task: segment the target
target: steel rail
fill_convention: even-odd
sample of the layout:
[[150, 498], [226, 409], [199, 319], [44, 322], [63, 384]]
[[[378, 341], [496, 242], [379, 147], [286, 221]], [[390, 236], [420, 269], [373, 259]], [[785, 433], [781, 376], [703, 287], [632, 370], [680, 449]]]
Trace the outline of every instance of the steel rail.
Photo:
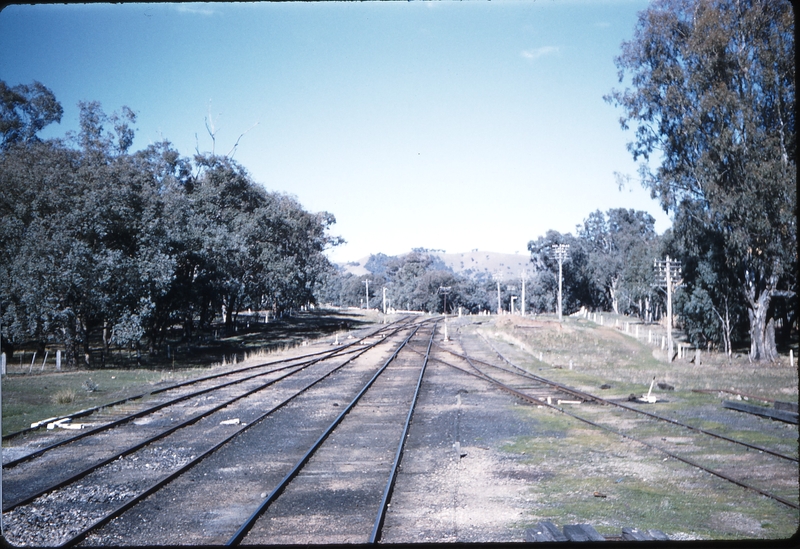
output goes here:
[[[553, 381], [530, 373], [523, 369], [509, 362], [513, 366], [529, 378], [554, 387], [563, 392], [574, 396], [586, 401], [602, 401], [600, 398]], [[470, 360], [488, 366], [499, 369], [506, 372], [514, 374], [518, 373], [485, 361], [471, 357]], [[467, 357], [451, 350], [440, 347], [442, 350], [461, 358]], [[497, 350], [493, 348], [498, 355], [503, 358]]]
[[[339, 356], [335, 353], [326, 357], [318, 357], [304, 363], [283, 367], [266, 373], [247, 377], [243, 381], [296, 366], [296, 369], [258, 386], [212, 407], [140, 442], [99, 461], [81, 470], [69, 477], [26, 497], [14, 502], [3, 508], [3, 512], [9, 512], [15, 508], [29, 503], [43, 495], [68, 485], [86, 476], [96, 470], [120, 458], [135, 452], [148, 445], [168, 436], [178, 430], [191, 425], [234, 403], [266, 388], [319, 362]], [[361, 349], [357, 349], [356, 352], [363, 352], [375, 346], [381, 342], [374, 342]], [[233, 383], [231, 382], [216, 387], [216, 389], [223, 388]], [[65, 442], [75, 441], [74, 437]], [[396, 328], [395, 333], [403, 328]], [[351, 361], [353, 357], [344, 364]]]
[[[153, 413], [186, 400], [200, 396], [204, 394], [278, 372], [295, 367], [299, 367], [297, 372], [317, 362], [327, 357], [318, 357], [309, 361], [280, 367], [272, 370], [236, 379], [217, 385], [189, 393], [152, 406], [90, 429], [83, 430], [77, 435], [63, 439], [44, 447], [40, 448], [35, 451], [3, 464], [3, 469], [9, 469], [30, 460], [56, 448], [122, 425], [139, 418]], [[335, 353], [331, 353], [327, 358], [339, 356]]]
[[101, 410], [171, 390], [225, 376], [241, 373], [245, 371], [296, 360], [300, 360], [320, 354], [329, 353], [335, 353], [337, 350], [328, 350], [274, 361], [193, 379], [167, 386], [148, 392], [128, 397], [68, 414], [51, 418], [46, 421], [37, 422], [37, 425], [1, 436], [3, 441], [37, 430], [47, 423], [57, 422], [67, 419], [75, 419], [87, 416]]
[[[195, 466], [229, 442], [286, 405], [294, 399], [304, 393], [366, 352], [382, 342], [377, 342], [356, 351], [353, 356], [343, 363], [307, 385], [271, 408], [250, 423], [243, 426], [230, 435], [214, 445], [165, 477], [108, 513], [103, 517], [62, 543], [57, 547], [71, 547], [83, 541], [89, 533], [103, 526], [158, 490]], [[397, 327], [396, 332], [409, 327]]]
[[24, 498], [10, 503], [3, 508], [3, 512], [8, 512], [20, 506], [30, 503], [40, 496], [66, 486], [88, 475], [98, 469], [122, 457], [132, 454], [140, 449], [168, 436], [182, 428], [187, 427], [241, 399], [245, 398], [306, 368], [312, 364], [307, 364], [291, 372], [286, 373], [281, 376], [211, 408], [177, 424], [138, 443], [101, 460], [54, 484]]
[[[520, 375], [557, 387], [562, 390], [566, 389], [569, 393], [584, 399], [634, 412], [661, 421], [669, 423], [719, 439], [772, 455], [776, 457], [797, 463], [800, 463], [799, 459], [767, 448], [739, 440], [676, 420], [628, 405], [610, 400], [575, 389], [570, 388], [527, 371], [509, 360], [487, 340], [486, 341], [498, 356], [521, 372]], [[489, 366], [498, 367], [483, 361], [475, 360]], [[446, 349], [442, 349], [456, 355], [462, 356]]]
[[643, 445], [689, 465], [695, 467], [715, 476], [749, 490], [753, 491], [794, 509], [800, 509], [800, 505], [776, 495], [731, 477], [713, 469], [704, 466], [688, 458], [683, 457], [651, 443], [636, 438], [620, 431], [577, 415], [558, 406], [548, 403], [544, 400], [531, 396], [508, 386], [486, 374], [479, 375], [439, 359], [435, 359], [463, 372], [488, 381], [509, 393], [529, 402], [549, 407], [585, 423]]
[[[301, 361], [297, 364], [291, 364], [260, 373], [255, 374], [189, 393], [144, 409], [90, 429], [81, 431], [78, 435], [65, 438], [35, 451], [3, 464], [3, 469], [8, 469], [39, 456], [48, 451], [109, 429], [114, 428], [172, 405], [201, 395], [210, 392], [294, 367], [299, 366], [303, 368], [325, 359], [343, 355], [354, 352], [350, 347], [357, 345], [378, 333], [389, 330], [392, 326], [395, 330], [400, 329], [394, 326], [408, 317], [381, 328], [355, 341], [331, 350], [323, 351], [242, 368], [233, 371], [220, 373], [180, 383], [144, 394], [94, 408], [89, 410], [95, 411], [129, 401], [193, 384], [286, 362]], [[88, 415], [90, 412], [82, 411], [78, 417]], [[317, 357], [305, 362], [310, 357]], [[73, 415], [64, 417], [77, 417]]]
[[373, 528], [368, 541], [371, 544], [377, 543], [380, 539], [386, 513], [396, 480], [403, 454], [408, 433], [420, 391], [422, 382], [430, 354], [430, 352], [436, 330], [436, 325], [434, 325], [417, 382], [415, 390], [395, 456], [391, 471], [390, 476], [384, 491], [378, 513], [375, 520]]
[[[189, 380], [181, 382], [144, 393], [128, 397], [68, 414], [51, 418], [46, 423], [61, 421], [67, 419], [75, 419], [86, 416], [103, 409], [108, 408], [153, 395], [202, 382], [255, 369], [297, 360], [304, 360], [318, 355], [327, 354], [333, 355], [385, 330], [390, 326], [406, 321], [409, 317], [405, 316], [390, 324], [379, 328], [367, 335], [352, 342], [341, 345], [335, 349], [321, 351], [253, 365]], [[3, 441], [40, 429], [46, 422], [39, 422], [39, 426], [26, 428], [2, 436]]]
[[304, 455], [299, 459], [289, 472], [261, 503], [256, 509], [224, 545], [228, 546], [238, 545], [252, 528], [256, 521], [280, 495], [317, 450], [354, 407], [367, 391], [387, 368], [423, 324], [419, 323], [412, 331], [365, 385], [349, 404], [320, 436]]
[[213, 391], [225, 388], [235, 384], [243, 383], [252, 379], [274, 373], [300, 365], [298, 371], [312, 364], [318, 359], [302, 364], [289, 365], [265, 372], [237, 379], [218, 385], [197, 391], [160, 403], [93, 428], [83, 430], [77, 435], [63, 439], [44, 447], [40, 448], [35, 451], [3, 464], [3, 469], [9, 469], [30, 460], [58, 447], [75, 442], [86, 437], [114, 428], [178, 403], [204, 394]]

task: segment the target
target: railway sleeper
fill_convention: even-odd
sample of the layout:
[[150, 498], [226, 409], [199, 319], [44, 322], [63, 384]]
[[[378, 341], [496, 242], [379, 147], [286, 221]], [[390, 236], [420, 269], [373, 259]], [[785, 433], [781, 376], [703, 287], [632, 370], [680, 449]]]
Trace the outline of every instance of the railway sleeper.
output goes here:
[[736, 401], [722, 401], [722, 408], [735, 410], [789, 423], [798, 424], [798, 413], [778, 408], [770, 408], [746, 404]]
[[635, 541], [664, 541], [669, 540], [668, 536], [661, 531], [656, 529], [642, 530], [630, 527], [622, 527], [620, 536], [604, 536], [598, 533], [594, 527], [588, 524], [564, 525], [561, 530], [553, 523], [549, 521], [543, 521], [538, 523], [536, 527], [527, 529], [525, 535], [525, 541], [530, 543], [539, 542], [577, 542], [614, 540]]

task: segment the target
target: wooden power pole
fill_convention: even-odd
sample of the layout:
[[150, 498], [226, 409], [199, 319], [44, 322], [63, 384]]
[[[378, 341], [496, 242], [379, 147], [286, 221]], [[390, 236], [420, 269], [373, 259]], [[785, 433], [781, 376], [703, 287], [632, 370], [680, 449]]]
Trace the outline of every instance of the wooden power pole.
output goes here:
[[670, 363], [673, 359], [673, 348], [672, 331], [673, 325], [672, 302], [672, 296], [675, 289], [682, 283], [681, 272], [681, 262], [673, 260], [667, 255], [664, 261], [654, 260], [654, 267], [656, 279], [655, 286], [665, 289], [667, 296], [667, 351]]

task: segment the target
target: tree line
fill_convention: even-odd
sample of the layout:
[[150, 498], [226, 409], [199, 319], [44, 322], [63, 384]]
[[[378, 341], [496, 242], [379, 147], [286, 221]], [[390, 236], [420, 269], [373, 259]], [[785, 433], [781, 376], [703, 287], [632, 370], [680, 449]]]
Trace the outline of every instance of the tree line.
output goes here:
[[639, 161], [641, 182], [673, 217], [672, 252], [684, 260], [686, 280], [684, 316], [698, 326], [690, 330], [694, 338], [706, 337], [702, 327], [715, 321], [726, 341], [738, 339], [737, 331], [746, 322], [752, 360], [775, 360], [777, 330], [790, 330], [796, 320], [797, 244], [794, 9], [789, 2], [768, 0], [656, 0], [639, 16], [632, 40], [623, 43], [621, 53], [615, 60], [621, 81], [630, 87], [610, 92], [605, 100], [622, 109], [621, 128], [635, 127], [634, 139], [627, 145], [634, 159]]
[[[622, 110], [621, 129], [635, 129], [628, 149], [639, 164], [639, 179], [673, 218], [673, 227], [660, 237], [655, 233], [650, 215], [622, 209], [591, 213], [574, 235], [551, 232], [529, 243], [533, 274], [526, 300], [530, 311], [555, 310], [557, 266], [551, 252], [554, 244], [569, 244], [569, 257], [564, 270], [564, 311], [585, 307], [655, 318], [663, 308], [663, 293], [655, 289], [654, 262], [668, 256], [682, 264], [682, 283], [675, 296], [675, 311], [686, 334], [695, 346], [714, 346], [731, 353], [734, 346], [748, 345], [751, 361], [773, 361], [797, 331], [797, 241], [794, 10], [785, 0], [655, 0], [639, 15], [632, 39], [623, 43], [615, 62], [623, 89], [614, 89], [603, 99]], [[389, 268], [373, 275], [377, 284], [389, 283], [396, 302], [441, 311], [440, 297], [421, 298], [443, 284], [454, 288], [450, 303], [463, 302], [468, 310], [492, 310], [492, 280], [465, 280], [428, 265], [423, 275], [417, 274], [426, 261], [412, 255], [404, 259], [382, 260]], [[333, 285], [341, 300], [352, 303], [358, 284], [347, 277]], [[633, 178], [618, 174], [622, 185]]]
[[10, 86], [0, 80], [0, 313], [3, 351], [9, 354], [20, 344], [34, 342], [41, 350], [47, 345], [64, 346], [66, 366], [94, 365], [90, 337], [99, 337], [102, 348], [99, 359], [104, 360], [110, 345], [143, 347], [152, 354], [160, 351], [172, 330], [179, 329], [183, 341], [192, 341], [218, 318], [230, 330], [238, 312], [250, 308], [280, 312], [315, 302], [314, 290], [322, 274], [331, 268], [323, 250], [340, 242], [327, 231], [335, 221], [331, 213], [308, 213], [293, 197], [269, 191], [255, 182], [245, 168], [226, 156], [198, 153], [192, 158], [184, 157], [166, 140], [133, 152], [135, 114], [128, 107], [108, 116], [97, 102], [80, 102], [80, 129], [61, 138], [42, 140], [37, 134], [50, 123], [60, 121], [63, 110], [51, 91], [41, 84]]
[[[569, 314], [582, 308], [637, 315], [652, 320], [663, 310], [663, 298], [654, 284], [653, 263], [663, 249], [664, 238], [655, 233], [655, 219], [647, 212], [618, 208], [607, 212], [595, 211], [577, 228], [575, 236], [552, 231], [528, 243], [531, 259], [525, 274], [525, 309], [533, 314], [555, 312], [558, 283], [558, 266], [552, 252], [554, 245], [565, 244], [570, 247], [563, 271], [563, 310]], [[423, 248], [418, 248], [402, 256], [371, 255], [365, 266], [370, 274], [357, 276], [340, 267], [339, 271], [325, 276], [318, 295], [320, 301], [343, 306], [382, 308], [384, 286], [390, 307], [399, 309], [452, 314], [461, 309], [463, 314], [495, 313], [499, 307], [504, 311], [510, 311], [513, 296], [515, 311], [522, 311], [522, 272], [498, 277], [489, 272], [455, 273], [438, 256]], [[368, 290], [370, 300], [365, 304]]]
[[[80, 103], [80, 130], [61, 139], [39, 140], [38, 131], [61, 118], [62, 108], [51, 92], [40, 83], [10, 87], [0, 80], [0, 314], [4, 350], [26, 341], [64, 344], [68, 365], [90, 360], [89, 334], [100, 333], [102, 345], [145, 345], [155, 353], [176, 325], [187, 340], [222, 316], [228, 328], [244, 308], [281, 310], [318, 301], [344, 306], [380, 307], [384, 289], [393, 308], [432, 311], [496, 311], [498, 304], [506, 311], [521, 288], [482, 273], [468, 278], [451, 272], [436, 256], [421, 248], [399, 257], [373, 255], [367, 265], [370, 275], [358, 277], [333, 270], [322, 252], [340, 241], [327, 233], [334, 220], [330, 213], [309, 214], [293, 198], [264, 190], [231, 158], [206, 153], [184, 158], [166, 140], [132, 153], [134, 113], [128, 109], [107, 116], [97, 102]], [[772, 360], [797, 332], [797, 243], [794, 16], [790, 2], [765, 0], [654, 0], [639, 16], [632, 40], [624, 42], [615, 62], [624, 88], [611, 90], [604, 100], [621, 110], [620, 126], [635, 131], [628, 148], [639, 167], [640, 182], [672, 217], [672, 228], [658, 236], [649, 213], [622, 209], [591, 213], [572, 235], [551, 231], [528, 244], [531, 260], [525, 307], [530, 312], [555, 311], [557, 283], [553, 244], [569, 244], [569, 257], [564, 266], [564, 312], [583, 307], [658, 319], [664, 308], [664, 294], [656, 285], [654, 263], [668, 255], [682, 265], [682, 283], [675, 296], [675, 313], [692, 344], [726, 350], [748, 344], [751, 360]]]

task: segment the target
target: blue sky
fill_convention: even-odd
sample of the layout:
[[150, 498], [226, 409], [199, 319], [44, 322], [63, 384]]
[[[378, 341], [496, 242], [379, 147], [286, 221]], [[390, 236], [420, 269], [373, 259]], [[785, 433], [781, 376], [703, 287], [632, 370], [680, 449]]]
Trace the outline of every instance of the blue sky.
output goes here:
[[527, 243], [551, 229], [569, 233], [593, 211], [621, 207], [650, 211], [661, 234], [671, 222], [638, 182], [619, 190], [613, 172], [636, 175], [636, 168], [624, 146], [633, 136], [619, 129], [619, 111], [601, 99], [613, 87], [619, 87], [613, 58], [632, 35], [637, 15], [648, 3], [630, 0], [542, 0], [525, 2], [456, 2], [61, 5], [11, 6], [0, 12], [0, 78], [12, 85], [37, 80], [51, 88], [64, 107], [64, 118], [44, 135], [57, 137], [77, 128], [78, 100], [99, 100], [108, 114], [126, 105], [138, 113], [136, 149], [166, 138], [184, 155], [213, 148], [205, 124], [210, 112], [216, 132], [215, 152], [227, 154], [244, 132], [234, 156], [267, 189], [295, 195], [309, 211], [331, 211], [338, 220], [332, 231], [349, 242], [328, 254], [335, 261], [353, 260], [374, 253], [399, 254], [418, 246], [462, 253], [472, 249], [525, 254]]

